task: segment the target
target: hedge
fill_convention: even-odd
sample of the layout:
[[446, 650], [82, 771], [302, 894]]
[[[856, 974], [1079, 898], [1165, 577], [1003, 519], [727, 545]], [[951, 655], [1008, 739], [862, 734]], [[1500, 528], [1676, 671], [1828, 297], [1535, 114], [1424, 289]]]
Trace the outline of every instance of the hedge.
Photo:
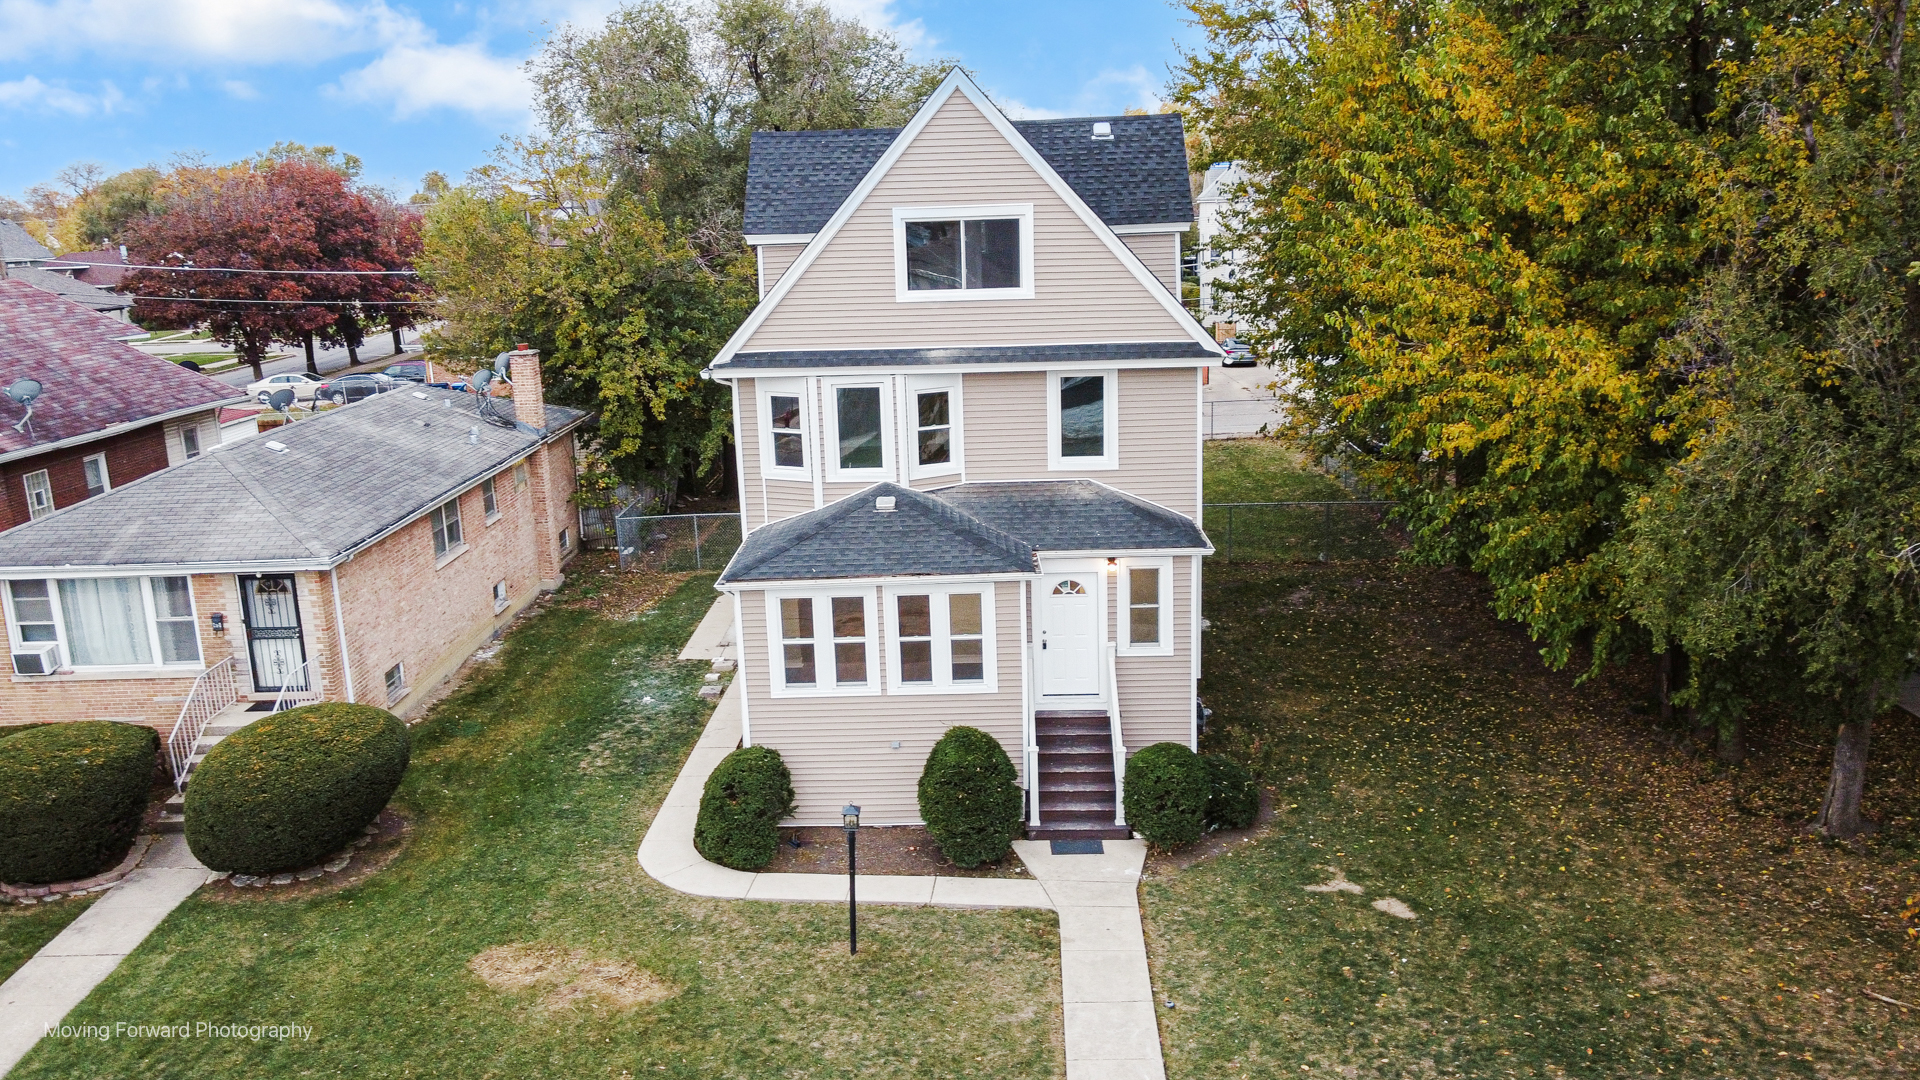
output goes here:
[[256, 875], [278, 873], [313, 866], [350, 845], [386, 806], [409, 764], [409, 738], [405, 725], [386, 710], [364, 705], [320, 702], [264, 717], [220, 741], [193, 772], [185, 797], [185, 832], [190, 851], [213, 870]]
[[1022, 796], [1013, 764], [997, 739], [977, 728], [958, 726], [949, 729], [931, 750], [918, 784], [918, 805], [928, 832], [945, 856], [959, 867], [968, 868], [1003, 858], [1022, 829]]
[[1208, 754], [1200, 758], [1207, 772], [1210, 790], [1205, 813], [1205, 827], [1208, 832], [1218, 829], [1245, 829], [1253, 824], [1259, 814], [1259, 790], [1251, 773], [1237, 761], [1220, 754]]
[[1124, 781], [1124, 808], [1128, 825], [1157, 847], [1170, 848], [1190, 843], [1202, 836], [1211, 787], [1206, 767], [1192, 751], [1178, 743], [1164, 742], [1143, 747], [1128, 759]]
[[0, 881], [33, 886], [88, 877], [112, 867], [125, 856], [141, 827], [160, 747], [157, 734], [146, 726], [102, 721], [84, 721], [37, 726], [0, 737]]
[[777, 822], [792, 815], [796, 801], [790, 773], [777, 751], [761, 746], [739, 748], [723, 759], [707, 780], [697, 817], [694, 840], [697, 852], [711, 861], [741, 871], [759, 870], [772, 860], [779, 844]]

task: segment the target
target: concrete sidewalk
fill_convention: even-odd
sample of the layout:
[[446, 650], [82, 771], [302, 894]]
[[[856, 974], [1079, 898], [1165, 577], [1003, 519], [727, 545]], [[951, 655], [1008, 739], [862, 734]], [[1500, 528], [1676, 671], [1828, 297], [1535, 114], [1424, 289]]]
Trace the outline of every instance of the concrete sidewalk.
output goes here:
[[211, 878], [210, 872], [189, 853], [183, 835], [161, 835], [149, 848], [136, 869], [47, 944], [0, 987], [0, 1077], [4, 1075], [30, 1051], [50, 1026], [56, 1025], [120, 964], [180, 903]]

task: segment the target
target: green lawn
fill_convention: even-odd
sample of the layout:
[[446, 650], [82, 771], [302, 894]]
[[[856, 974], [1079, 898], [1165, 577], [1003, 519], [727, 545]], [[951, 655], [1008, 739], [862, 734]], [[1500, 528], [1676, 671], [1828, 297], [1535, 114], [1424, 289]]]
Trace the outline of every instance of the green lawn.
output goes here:
[[1345, 500], [1351, 496], [1325, 473], [1305, 467], [1299, 453], [1272, 439], [1236, 439], [1207, 441], [1204, 452], [1204, 496], [1207, 503]]
[[[1054, 1077], [1062, 1072], [1057, 925], [1050, 913], [866, 908], [858, 958], [846, 956], [844, 907], [695, 900], [646, 878], [634, 860], [639, 838], [711, 708], [696, 694], [706, 665], [671, 660], [714, 594], [705, 574], [630, 622], [559, 604], [519, 625], [492, 669], [438, 706], [416, 733], [414, 761], [395, 804], [417, 823], [411, 844], [386, 871], [335, 895], [298, 901], [196, 897], [178, 911], [69, 1018], [72, 1023], [201, 1021], [311, 1026], [311, 1042], [218, 1039], [44, 1042], [13, 1072], [13, 1078], [169, 1077]], [[497, 973], [531, 975], [526, 958], [560, 958], [563, 982], [497, 990], [468, 967], [490, 949]], [[615, 1008], [621, 994], [665, 1000]]]
[[[1870, 803], [1895, 820], [1880, 838], [1849, 852], [1797, 833], [1819, 799], [1822, 746], [1787, 728], [1755, 770], [1731, 774], [1652, 740], [1635, 685], [1621, 680], [1583, 687], [1541, 668], [1531, 642], [1489, 618], [1484, 587], [1467, 574], [1384, 563], [1225, 565], [1214, 559], [1206, 579], [1209, 631], [1203, 693], [1217, 713], [1202, 746], [1248, 760], [1275, 792], [1280, 817], [1263, 837], [1186, 869], [1155, 874], [1143, 888], [1153, 971], [1171, 1077], [1645, 1077], [1878, 1076], [1920, 1068], [1916, 1016], [1864, 997], [1865, 990], [1920, 1004], [1914, 945], [1903, 933], [1898, 900], [1913, 890], [1917, 723], [1889, 718], [1877, 731]], [[1366, 893], [1305, 891], [1332, 879], [1334, 866]], [[1408, 922], [1370, 906], [1391, 896], [1418, 915]]]
[[77, 898], [33, 905], [0, 905], [0, 983], [4, 981], [87, 908], [93, 901], [89, 898]]

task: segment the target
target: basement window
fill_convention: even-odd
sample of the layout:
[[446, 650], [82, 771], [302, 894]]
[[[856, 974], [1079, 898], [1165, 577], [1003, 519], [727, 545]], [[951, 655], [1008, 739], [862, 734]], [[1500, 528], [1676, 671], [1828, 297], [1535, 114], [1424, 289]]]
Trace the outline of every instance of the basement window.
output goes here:
[[388, 703], [392, 704], [400, 699], [406, 693], [405, 682], [404, 663], [400, 662], [389, 668], [385, 674], [385, 684]]

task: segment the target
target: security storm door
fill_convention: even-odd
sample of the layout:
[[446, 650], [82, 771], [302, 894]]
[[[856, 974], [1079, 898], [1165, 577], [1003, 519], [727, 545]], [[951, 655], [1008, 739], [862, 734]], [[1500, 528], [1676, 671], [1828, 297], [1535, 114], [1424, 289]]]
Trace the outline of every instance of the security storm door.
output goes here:
[[254, 690], [261, 693], [275, 693], [283, 690], [306, 691], [311, 677], [302, 668], [306, 660], [299, 610], [292, 575], [239, 576]]
[[1094, 696], [1100, 693], [1100, 592], [1102, 580], [1098, 570], [1045, 574], [1039, 583], [1040, 693], [1048, 697]]

